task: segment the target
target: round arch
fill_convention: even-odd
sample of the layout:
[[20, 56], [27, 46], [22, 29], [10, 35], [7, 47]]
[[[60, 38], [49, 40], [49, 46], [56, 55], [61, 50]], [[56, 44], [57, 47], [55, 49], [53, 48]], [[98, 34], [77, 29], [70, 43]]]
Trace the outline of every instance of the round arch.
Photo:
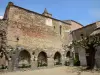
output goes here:
[[56, 52], [54, 56], [54, 65], [61, 65], [61, 53], [60, 52]]
[[66, 58], [65, 65], [68, 66], [70, 65], [70, 60], [71, 54], [70, 56], [70, 52], [69, 50], [66, 54]]
[[0, 68], [2, 69], [6, 69], [8, 66], [8, 58], [6, 54], [4, 54], [1, 50], [0, 53]]
[[30, 53], [26, 50], [23, 50], [19, 52], [18, 61], [18, 67], [21, 68], [26, 68], [32, 66], [30, 65], [31, 61], [31, 57]]
[[70, 57], [70, 52], [69, 50], [66, 54], [66, 57]]
[[38, 54], [38, 67], [47, 66], [47, 56], [46, 52], [42, 51]]

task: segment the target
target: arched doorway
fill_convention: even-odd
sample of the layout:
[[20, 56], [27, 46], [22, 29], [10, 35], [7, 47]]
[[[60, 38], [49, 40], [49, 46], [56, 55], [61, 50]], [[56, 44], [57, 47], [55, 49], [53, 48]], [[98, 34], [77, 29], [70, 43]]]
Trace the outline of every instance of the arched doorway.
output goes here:
[[70, 52], [69, 50], [66, 54], [66, 58], [65, 65], [68, 66], [70, 65]]
[[56, 52], [54, 56], [54, 65], [61, 65], [61, 54], [58, 52]]
[[0, 52], [0, 69], [6, 69], [8, 66], [8, 62], [7, 55], [5, 55], [1, 50]]
[[70, 57], [70, 52], [69, 50], [66, 54], [66, 57]]
[[46, 53], [42, 51], [42, 52], [39, 53], [38, 58], [38, 67], [47, 66], [47, 54]]
[[31, 67], [30, 63], [31, 61], [30, 60], [31, 56], [29, 52], [25, 50], [23, 50], [19, 53], [18, 60], [18, 67], [21, 68], [26, 68]]

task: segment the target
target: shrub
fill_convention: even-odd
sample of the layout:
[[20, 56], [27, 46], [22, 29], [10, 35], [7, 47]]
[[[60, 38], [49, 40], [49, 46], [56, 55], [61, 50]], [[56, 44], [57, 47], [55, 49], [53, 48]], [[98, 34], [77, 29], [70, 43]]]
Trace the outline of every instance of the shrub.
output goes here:
[[75, 57], [74, 60], [74, 66], [80, 66], [80, 60], [79, 62], [78, 57]]

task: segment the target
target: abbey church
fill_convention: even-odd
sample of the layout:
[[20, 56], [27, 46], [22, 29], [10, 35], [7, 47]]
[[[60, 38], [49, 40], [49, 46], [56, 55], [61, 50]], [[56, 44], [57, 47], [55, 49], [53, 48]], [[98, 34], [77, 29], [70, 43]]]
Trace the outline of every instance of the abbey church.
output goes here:
[[66, 65], [73, 65], [73, 59], [76, 55], [78, 56], [80, 61], [80, 65], [87, 65], [86, 58], [84, 50], [78, 51], [80, 50], [72, 49], [71, 50], [65, 45], [70, 45], [70, 44], [74, 39], [79, 41], [81, 33], [82, 34], [86, 35], [85, 34], [89, 35], [99, 27], [100, 23], [100, 22], [98, 22], [85, 26], [84, 26], [77, 22], [72, 20], [64, 20], [64, 21], [53, 18], [51, 13], [48, 12], [46, 8], [42, 14], [41, 14], [15, 5], [14, 3], [10, 2], [9, 2], [6, 8], [3, 19], [0, 19], [0, 69], [4, 68], [11, 71], [15, 70], [24, 69], [24, 68], [27, 69], [27, 68], [31, 69], [35, 69], [41, 67], [54, 67], [64, 65], [69, 61], [69, 64]]

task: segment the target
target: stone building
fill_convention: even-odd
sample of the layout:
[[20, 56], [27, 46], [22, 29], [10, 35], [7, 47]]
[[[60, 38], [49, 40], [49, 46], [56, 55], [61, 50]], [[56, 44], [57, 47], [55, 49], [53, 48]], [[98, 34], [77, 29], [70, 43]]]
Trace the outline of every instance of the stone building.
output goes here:
[[[24, 68], [28, 68], [33, 69], [41, 67], [53, 67], [59, 65], [65, 65], [65, 62], [71, 60], [71, 57], [75, 57], [76, 55], [78, 56], [80, 61], [80, 65], [85, 66], [87, 65], [86, 54], [84, 49], [80, 48], [75, 48], [71, 50], [70, 49], [66, 47], [66, 45], [70, 45], [73, 40], [80, 40], [82, 35], [86, 36], [97, 33], [100, 26], [100, 22], [97, 22], [84, 26], [77, 22], [73, 20], [64, 20], [64, 21], [56, 19], [51, 16], [53, 15], [49, 13], [45, 7], [45, 9], [43, 13], [41, 14], [38, 13], [15, 5], [11, 2], [9, 2], [6, 8], [3, 19], [0, 19], [0, 68], [6, 68], [9, 70], [16, 70]], [[96, 57], [98, 62], [99, 58], [99, 46], [98, 49]], [[100, 65], [100, 64], [96, 63], [98, 64], [99, 67]], [[73, 63], [73, 60], [72, 61]]]
[[47, 12], [46, 8], [42, 14], [36, 13], [38, 12], [31, 11], [15, 5], [11, 2], [9, 2], [6, 8], [5, 13], [3, 19], [0, 20], [0, 58], [0, 68], [7, 68], [10, 70], [14, 70], [22, 68], [30, 68], [32, 69], [44, 66], [51, 67], [58, 65], [64, 65], [67, 58], [69, 58], [71, 53], [70, 52], [68, 48], [65, 48], [65, 45], [67, 45], [71, 42], [71, 38], [70, 33], [71, 31], [79, 28], [83, 26], [82, 25], [72, 20], [68, 21], [70, 20], [63, 21], [56, 19], [51, 16], [53, 15]]
[[[95, 36], [97, 34], [100, 34], [100, 21], [93, 23], [85, 26], [81, 28], [74, 30], [71, 32], [73, 40], [77, 40], [78, 41], [82, 39], [82, 36], [84, 38], [88, 36], [92, 36], [90, 35]], [[91, 63], [88, 59], [89, 55], [88, 56], [86, 52], [83, 48], [79, 47], [76, 47], [78, 48], [74, 47], [75, 55], [78, 55], [80, 61], [80, 65], [85, 66], [89, 65]], [[95, 59], [96, 61], [95, 62], [97, 67], [100, 68], [100, 47], [97, 47], [96, 51], [97, 50], [95, 55]], [[99, 36], [100, 36], [100, 35], [97, 35]]]

